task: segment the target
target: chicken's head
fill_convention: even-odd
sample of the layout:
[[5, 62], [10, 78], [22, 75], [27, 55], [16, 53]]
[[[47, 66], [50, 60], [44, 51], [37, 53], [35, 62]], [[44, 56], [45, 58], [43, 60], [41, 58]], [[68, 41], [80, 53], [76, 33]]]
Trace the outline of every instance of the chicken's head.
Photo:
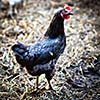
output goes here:
[[64, 8], [61, 12], [61, 17], [67, 20], [70, 18], [70, 15], [74, 15], [73, 14], [71, 10], [71, 7], [69, 5], [65, 4]]

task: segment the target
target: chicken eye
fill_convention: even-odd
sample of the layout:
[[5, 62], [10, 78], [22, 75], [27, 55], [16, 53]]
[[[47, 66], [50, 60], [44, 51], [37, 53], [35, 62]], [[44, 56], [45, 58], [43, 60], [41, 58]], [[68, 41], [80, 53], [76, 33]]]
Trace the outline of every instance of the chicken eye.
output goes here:
[[64, 9], [65, 12], [68, 12], [68, 10]]

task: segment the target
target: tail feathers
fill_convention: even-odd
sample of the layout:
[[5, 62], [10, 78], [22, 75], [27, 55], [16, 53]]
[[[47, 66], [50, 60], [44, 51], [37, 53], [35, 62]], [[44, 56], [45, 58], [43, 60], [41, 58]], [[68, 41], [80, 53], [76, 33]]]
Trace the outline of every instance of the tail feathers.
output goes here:
[[13, 51], [16, 55], [23, 56], [23, 53], [24, 55], [27, 50], [27, 47], [21, 43], [19, 42], [16, 43], [18, 44], [13, 45], [12, 48]]

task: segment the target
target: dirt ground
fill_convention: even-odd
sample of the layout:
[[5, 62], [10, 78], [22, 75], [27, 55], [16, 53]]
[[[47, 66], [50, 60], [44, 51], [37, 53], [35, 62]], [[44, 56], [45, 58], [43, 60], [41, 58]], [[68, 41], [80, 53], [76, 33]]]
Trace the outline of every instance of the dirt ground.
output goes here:
[[[93, 4], [86, 5], [86, 3], [75, 0], [73, 3], [72, 9], [74, 13], [74, 14], [69, 21], [65, 21], [66, 45], [67, 43], [66, 49], [57, 62], [55, 69], [56, 69], [55, 75], [51, 81], [51, 84], [54, 90], [46, 90], [39, 92], [36, 91], [36, 77], [30, 76], [29, 74], [25, 74], [24, 72], [20, 70], [20, 66], [16, 61], [14, 56], [11, 50], [11, 46], [17, 41], [19, 41], [27, 45], [33, 43], [43, 36], [43, 35], [48, 27], [54, 14], [65, 2], [55, 4], [50, 2], [50, 0], [36, 0], [38, 1], [32, 0], [28, 0], [25, 6], [21, 9], [20, 10], [15, 19], [1, 18], [0, 21], [0, 100], [100, 100], [100, 20], [99, 16], [100, 16], [99, 6], [100, 2], [98, 0], [98, 4], [97, 4], [90, 2], [88, 2]], [[45, 87], [48, 88], [48, 84], [46, 79], [44, 75], [39, 76], [39, 87], [41, 90]], [[64, 0], [69, 4], [70, 0]]]

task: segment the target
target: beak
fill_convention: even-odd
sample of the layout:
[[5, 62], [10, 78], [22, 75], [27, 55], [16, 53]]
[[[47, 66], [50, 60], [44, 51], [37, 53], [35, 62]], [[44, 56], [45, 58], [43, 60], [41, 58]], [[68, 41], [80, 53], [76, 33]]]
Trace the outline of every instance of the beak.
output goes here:
[[73, 15], [73, 13], [74, 12], [71, 11], [67, 12], [67, 15]]

